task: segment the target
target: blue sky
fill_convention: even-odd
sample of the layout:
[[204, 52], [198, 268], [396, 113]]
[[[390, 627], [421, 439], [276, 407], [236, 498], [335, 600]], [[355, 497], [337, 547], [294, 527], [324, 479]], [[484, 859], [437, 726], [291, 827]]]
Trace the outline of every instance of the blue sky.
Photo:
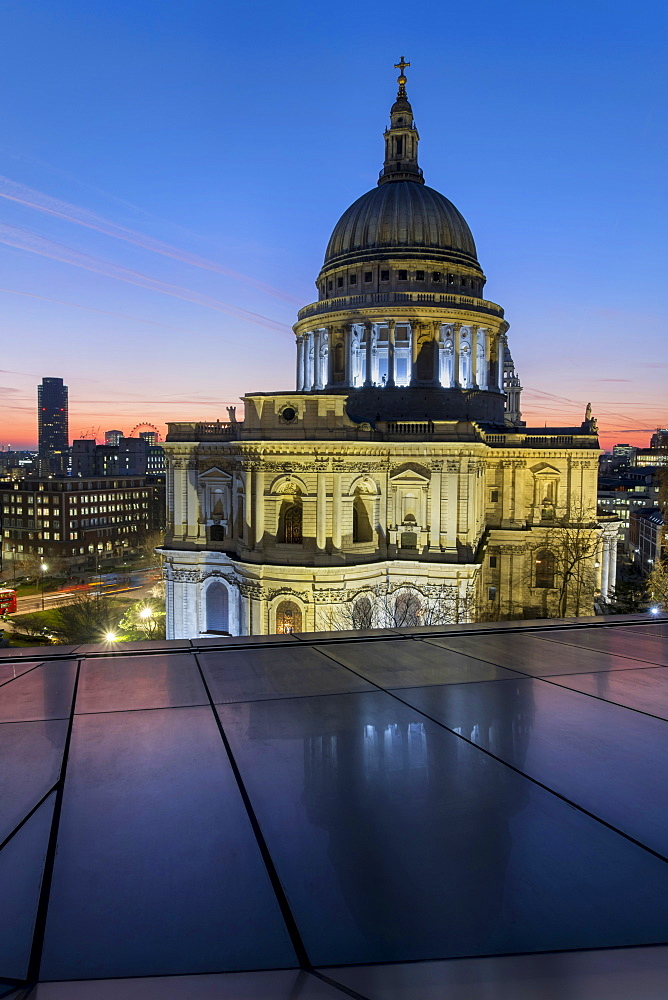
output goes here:
[[43, 375], [63, 377], [70, 386], [71, 432], [178, 419], [225, 417], [224, 406], [246, 393], [294, 386], [293, 324], [298, 306], [315, 298], [314, 283], [330, 231], [346, 206], [375, 183], [382, 160], [382, 134], [396, 89], [394, 64], [402, 53], [410, 60], [408, 90], [421, 136], [420, 159], [427, 182], [453, 200], [470, 224], [488, 280], [486, 295], [506, 308], [511, 348], [524, 386], [524, 414], [531, 423], [577, 423], [590, 400], [606, 440], [644, 440], [653, 426], [668, 424], [668, 315], [664, 292], [666, 264], [666, 7], [654, 2], [633, 8], [617, 2], [489, 2], [412, 7], [392, 2], [340, 3], [335, 8], [306, 4], [68, 0], [12, 0], [0, 4], [3, 45], [0, 145], [0, 295], [4, 344], [0, 398], [0, 444], [29, 444], [35, 441], [35, 386]]

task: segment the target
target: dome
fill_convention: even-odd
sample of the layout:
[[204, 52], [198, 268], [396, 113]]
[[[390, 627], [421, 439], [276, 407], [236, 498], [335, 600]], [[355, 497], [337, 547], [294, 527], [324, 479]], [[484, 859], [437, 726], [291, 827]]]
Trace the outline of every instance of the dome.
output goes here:
[[327, 246], [324, 265], [325, 269], [361, 259], [367, 260], [395, 255], [406, 256], [424, 256], [478, 267], [475, 244], [470, 230], [463, 216], [451, 202], [436, 190], [412, 180], [397, 180], [390, 183], [382, 184], [366, 193], [351, 205], [338, 221]]

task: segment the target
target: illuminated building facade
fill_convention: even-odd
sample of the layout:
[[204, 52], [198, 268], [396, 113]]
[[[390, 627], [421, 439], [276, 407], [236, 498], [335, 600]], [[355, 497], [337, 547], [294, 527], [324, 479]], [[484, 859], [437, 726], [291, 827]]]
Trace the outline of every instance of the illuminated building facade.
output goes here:
[[468, 224], [452, 203], [425, 183], [418, 162], [418, 139], [401, 60], [398, 93], [385, 134], [385, 160], [377, 186], [357, 200], [335, 225], [317, 282], [318, 300], [300, 311], [296, 325], [296, 391], [246, 395], [243, 423], [231, 411], [228, 423], [170, 423], [168, 437], [167, 530], [164, 548], [168, 637], [189, 637], [210, 633], [257, 634], [378, 624], [378, 602], [400, 601], [410, 609], [401, 624], [426, 622], [426, 608], [446, 592], [455, 618], [542, 616], [553, 612], [559, 589], [559, 527], [565, 516], [583, 527], [597, 542], [588, 561], [593, 583], [588, 601], [568, 604], [570, 612], [591, 613], [594, 592], [608, 594], [617, 527], [596, 522], [596, 481], [600, 449], [590, 409], [577, 427], [530, 429], [521, 422], [521, 387], [507, 343], [508, 326], [501, 306], [483, 297], [485, 279]]
[[68, 389], [61, 378], [44, 378], [38, 388], [38, 436], [39, 472], [41, 476], [59, 476], [67, 474], [69, 454], [68, 415]]
[[148, 533], [163, 529], [164, 483], [153, 477], [136, 477], [121, 479], [95, 477], [87, 479], [56, 478], [45, 480], [27, 480], [2, 484], [2, 549], [4, 558], [21, 562], [31, 557], [56, 558], [70, 565], [85, 564], [91, 556], [134, 548]]

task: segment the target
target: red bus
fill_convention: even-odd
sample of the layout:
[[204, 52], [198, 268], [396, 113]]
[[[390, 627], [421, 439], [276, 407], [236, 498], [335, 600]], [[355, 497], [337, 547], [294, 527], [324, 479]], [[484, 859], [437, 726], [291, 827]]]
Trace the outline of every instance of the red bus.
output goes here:
[[11, 589], [0, 589], [0, 615], [8, 613], [13, 613], [17, 611], [17, 598], [16, 591]]

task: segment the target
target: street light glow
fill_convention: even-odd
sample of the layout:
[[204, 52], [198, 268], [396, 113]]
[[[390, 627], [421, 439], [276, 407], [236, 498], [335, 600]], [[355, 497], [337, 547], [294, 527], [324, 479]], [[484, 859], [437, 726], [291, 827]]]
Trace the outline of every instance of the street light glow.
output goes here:
[[146, 607], [140, 611], [139, 616], [144, 619], [152, 617], [153, 613], [152, 608]]
[[46, 563], [42, 562], [40, 567], [42, 571], [43, 572], [44, 572], [48, 569], [48, 565]]
[[117, 641], [117, 634], [111, 631], [107, 631], [105, 634], [106, 641], [113, 642]]

